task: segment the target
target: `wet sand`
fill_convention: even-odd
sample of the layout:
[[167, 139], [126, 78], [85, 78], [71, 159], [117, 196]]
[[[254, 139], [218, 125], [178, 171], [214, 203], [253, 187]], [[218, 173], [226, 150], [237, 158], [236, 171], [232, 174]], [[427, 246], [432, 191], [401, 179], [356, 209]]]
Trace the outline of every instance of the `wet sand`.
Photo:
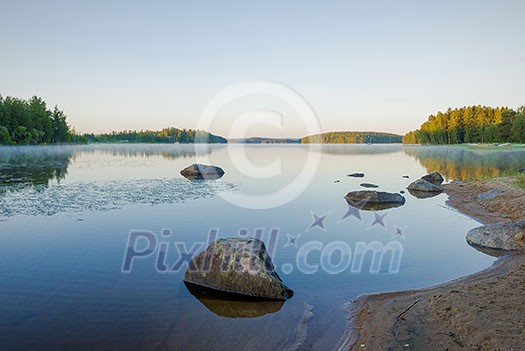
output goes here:
[[[503, 256], [491, 267], [481, 272], [443, 284], [423, 289], [361, 296], [346, 305], [350, 325], [346, 335], [341, 339], [338, 350], [525, 350], [525, 255], [514, 255]], [[470, 216], [486, 224], [525, 217], [525, 191], [514, 186], [511, 177], [469, 182], [455, 182], [444, 186], [446, 193], [450, 196], [449, 205]], [[476, 196], [492, 189], [500, 189], [506, 192], [490, 200], [482, 201]]]

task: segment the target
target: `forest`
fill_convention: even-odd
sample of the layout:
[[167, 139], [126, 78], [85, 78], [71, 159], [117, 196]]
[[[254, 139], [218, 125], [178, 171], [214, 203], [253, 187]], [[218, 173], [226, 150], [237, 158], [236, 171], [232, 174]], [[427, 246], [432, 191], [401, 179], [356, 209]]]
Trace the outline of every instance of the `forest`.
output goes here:
[[301, 138], [300, 143], [317, 143], [340, 144], [352, 144], [375, 143], [402, 143], [402, 137], [403, 136], [389, 133], [373, 132], [342, 131], [344, 132], [329, 132], [305, 137]]
[[478, 106], [463, 107], [454, 109], [449, 108], [446, 112], [438, 112], [437, 114], [429, 116], [427, 121], [423, 123], [419, 129], [408, 133], [403, 138], [403, 143], [408, 144], [450, 144], [473, 143], [525, 143], [525, 105], [516, 110], [506, 107], [488, 107]]
[[118, 132], [114, 132], [101, 134], [86, 134], [82, 135], [90, 142], [99, 143], [228, 143], [225, 138], [200, 130], [187, 129], [169, 128], [165, 128], [159, 131], [144, 130], [138, 131], [132, 131], [126, 130]]
[[67, 122], [65, 113], [56, 106], [52, 109], [48, 109], [45, 101], [38, 97], [34, 96], [28, 100], [12, 97], [2, 97], [0, 94], [0, 145], [28, 145], [39, 144], [78, 143], [85, 142], [84, 138], [76, 134], [70, 127]]

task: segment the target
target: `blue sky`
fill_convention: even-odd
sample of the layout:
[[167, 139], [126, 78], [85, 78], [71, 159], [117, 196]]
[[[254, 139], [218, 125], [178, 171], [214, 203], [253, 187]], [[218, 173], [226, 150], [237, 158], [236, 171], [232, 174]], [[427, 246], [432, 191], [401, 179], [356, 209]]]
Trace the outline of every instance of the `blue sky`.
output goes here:
[[[232, 84], [253, 79], [266, 79], [281, 82], [295, 89], [306, 98], [318, 114], [323, 130], [372, 130], [402, 133], [418, 127], [430, 114], [447, 108], [476, 104], [516, 107], [525, 104], [525, 1], [515, 1], [193, 1], [2, 1], [0, 16], [0, 95], [28, 98], [33, 95], [40, 95], [51, 105], [57, 104], [67, 113], [70, 124], [83, 133], [127, 129], [157, 129], [168, 126], [193, 128], [197, 123], [200, 113], [213, 96]], [[272, 136], [300, 136], [304, 131], [296, 117], [281, 130], [273, 127], [255, 129], [252, 133]], [[224, 135], [228, 134], [229, 120], [217, 120], [211, 131]]]

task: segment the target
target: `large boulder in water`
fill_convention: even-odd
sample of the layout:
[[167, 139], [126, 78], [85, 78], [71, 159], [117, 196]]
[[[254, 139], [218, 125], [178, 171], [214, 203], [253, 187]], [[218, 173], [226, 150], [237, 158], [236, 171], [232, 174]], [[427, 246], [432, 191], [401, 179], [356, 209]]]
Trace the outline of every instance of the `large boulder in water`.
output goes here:
[[237, 294], [266, 299], [284, 300], [293, 296], [293, 291], [284, 285], [276, 271], [264, 244], [261, 240], [253, 238], [228, 238], [217, 240], [206, 248], [203, 252], [193, 258], [189, 265], [184, 277], [185, 282], [222, 292]]
[[345, 199], [350, 205], [363, 210], [372, 210], [372, 211], [385, 209], [402, 206], [405, 202], [405, 199], [402, 195], [395, 193], [380, 192], [376, 191], [366, 190], [364, 191], [357, 191], [349, 192], [345, 197]]
[[420, 178], [427, 181], [435, 185], [441, 186], [440, 185], [443, 183], [444, 179], [440, 173], [436, 172], [432, 172], [432, 173], [426, 175]]
[[443, 191], [443, 188], [440, 186], [423, 179], [418, 179], [409, 185], [407, 188], [409, 190], [421, 192], [432, 192], [439, 193]]
[[180, 174], [189, 179], [195, 180], [195, 179], [199, 180], [210, 179], [218, 179], [222, 177], [225, 173], [223, 169], [219, 167], [210, 165], [198, 164], [193, 164], [180, 171]]
[[489, 250], [497, 253], [498, 251], [502, 254], [506, 251], [525, 251], [525, 221], [523, 218], [522, 220], [490, 224], [472, 229], [467, 233], [467, 237], [466, 239], [469, 244], [485, 252]]

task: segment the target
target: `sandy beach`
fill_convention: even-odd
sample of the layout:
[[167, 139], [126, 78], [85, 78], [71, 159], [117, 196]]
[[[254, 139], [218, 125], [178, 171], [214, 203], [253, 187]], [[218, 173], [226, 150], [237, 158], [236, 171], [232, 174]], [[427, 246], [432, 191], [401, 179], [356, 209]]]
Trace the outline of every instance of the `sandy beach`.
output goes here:
[[[339, 350], [525, 350], [525, 296], [523, 292], [525, 284], [525, 255], [514, 254], [502, 257], [491, 267], [481, 272], [446, 283], [423, 289], [361, 296], [346, 305], [349, 321], [348, 333], [340, 342]], [[449, 196], [449, 205], [485, 224], [506, 221], [525, 217], [525, 191], [512, 184], [516, 180], [511, 177], [467, 182], [454, 182], [443, 187]], [[492, 189], [505, 190], [502, 194], [490, 200], [480, 200], [477, 196]]]

